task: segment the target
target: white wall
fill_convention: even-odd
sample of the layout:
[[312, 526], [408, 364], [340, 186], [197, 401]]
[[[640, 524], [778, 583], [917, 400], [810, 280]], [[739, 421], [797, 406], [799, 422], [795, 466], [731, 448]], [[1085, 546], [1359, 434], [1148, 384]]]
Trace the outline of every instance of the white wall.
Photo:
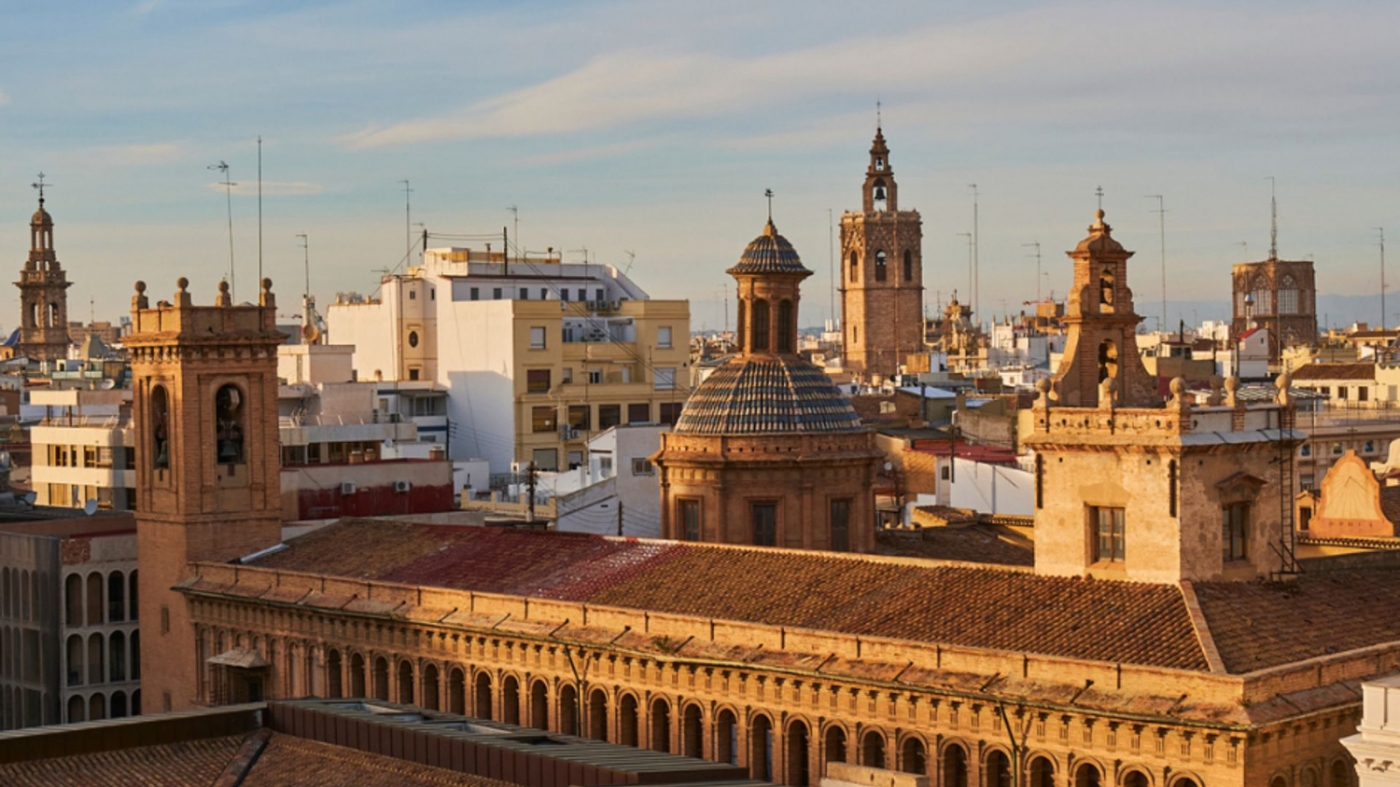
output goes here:
[[1034, 514], [1034, 478], [1032, 474], [1016, 468], [956, 459], [954, 469], [954, 481], [951, 486], [950, 506], [961, 508], [967, 508], [982, 513], [1030, 516]]
[[507, 472], [515, 454], [514, 318], [512, 301], [439, 302], [437, 382], [448, 391], [448, 418], [457, 428], [451, 443], [451, 459], [487, 458], [494, 472]]

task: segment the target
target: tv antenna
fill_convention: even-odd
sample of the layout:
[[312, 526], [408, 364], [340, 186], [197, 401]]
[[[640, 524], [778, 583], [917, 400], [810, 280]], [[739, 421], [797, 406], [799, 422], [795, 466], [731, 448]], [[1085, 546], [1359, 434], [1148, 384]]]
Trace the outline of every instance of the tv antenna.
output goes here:
[[1158, 203], [1158, 210], [1152, 211], [1159, 215], [1160, 250], [1161, 260], [1161, 322], [1159, 327], [1167, 325], [1167, 276], [1165, 238], [1165, 214], [1164, 199], [1163, 195], [1146, 195], [1146, 199], [1156, 199]]
[[635, 261], [635, 252], [628, 250], [624, 250], [624, 253], [630, 258], [627, 266], [623, 272], [624, 276], [628, 275]]
[[1036, 300], [1037, 304], [1041, 302], [1042, 258], [1041, 245], [1039, 241], [1035, 241], [1028, 243], [1023, 243], [1021, 247], [1033, 247], [1035, 250], [1034, 256], [1036, 260], [1037, 270], [1036, 280], [1037, 282], [1037, 295]]
[[294, 236], [301, 240], [300, 245], [304, 253], [305, 282], [304, 299], [310, 297], [309, 255], [309, 242], [308, 235], [304, 233], [299, 233]]
[[406, 253], [403, 264], [407, 265], [411, 255], [412, 244], [411, 221], [411, 195], [412, 191], [409, 179], [403, 179], [399, 181], [404, 186], [405, 200], [405, 212]]
[[224, 179], [220, 185], [226, 186], [226, 203], [229, 243], [229, 257], [230, 257], [228, 278], [230, 287], [230, 297], [232, 301], [236, 301], [236, 287], [234, 257], [234, 245], [231, 206], [231, 188], [239, 184], [230, 180], [230, 166], [221, 159], [218, 164], [207, 166], [208, 170], [220, 172]]
[[512, 237], [515, 239], [515, 243], [519, 254], [523, 254], [523, 246], [520, 241], [518, 229], [518, 209], [517, 205], [513, 204], [505, 208], [512, 213], [513, 221]]
[[1269, 261], [1277, 260], [1277, 235], [1278, 231], [1277, 216], [1276, 187], [1276, 179], [1273, 175], [1266, 178], [1271, 184], [1271, 223], [1270, 244]]

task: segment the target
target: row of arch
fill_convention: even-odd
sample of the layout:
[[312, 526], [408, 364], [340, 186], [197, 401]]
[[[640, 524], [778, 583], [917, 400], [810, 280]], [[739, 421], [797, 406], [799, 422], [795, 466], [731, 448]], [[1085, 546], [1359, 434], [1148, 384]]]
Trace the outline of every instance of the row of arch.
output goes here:
[[[246, 393], [235, 383], [226, 383], [215, 390], [213, 411], [215, 422], [214, 446], [216, 465], [235, 465], [246, 462], [244, 445], [246, 406]], [[170, 421], [171, 399], [164, 385], [156, 385], [151, 388], [149, 399], [149, 425], [151, 441], [152, 468], [168, 469], [171, 461], [170, 442], [171, 432]]]
[[28, 314], [28, 328], [45, 328], [66, 327], [66, 323], [63, 318], [59, 304], [54, 302], [47, 303], [47, 310], [42, 302], [36, 302], [31, 304]]
[[65, 626], [72, 628], [138, 621], [139, 615], [138, 570], [133, 570], [128, 574], [118, 570], [109, 572], [105, 576], [100, 572], [90, 572], [85, 577], [78, 573], [67, 574], [64, 582]]
[[[888, 280], [888, 254], [883, 250], [877, 250], [874, 255], [873, 274], [875, 282], [884, 282]], [[919, 283], [915, 281], [912, 251], [907, 249], [903, 253], [901, 283]], [[851, 251], [849, 258], [848, 273], [850, 282], [858, 282], [860, 278], [860, 258], [857, 251]]]
[[66, 704], [64, 722], [71, 723], [122, 718], [141, 714], [141, 691], [137, 688], [128, 696], [124, 690], [116, 690], [107, 695], [102, 692], [94, 692], [88, 695], [71, 695]]
[[106, 634], [94, 632], [86, 637], [74, 633], [68, 637], [65, 646], [65, 684], [70, 687], [140, 680], [140, 630], [132, 630], [129, 635], [122, 630]]
[[6, 567], [0, 570], [0, 615], [3, 619], [23, 622], [40, 623], [46, 619], [50, 602], [49, 577], [48, 572]]

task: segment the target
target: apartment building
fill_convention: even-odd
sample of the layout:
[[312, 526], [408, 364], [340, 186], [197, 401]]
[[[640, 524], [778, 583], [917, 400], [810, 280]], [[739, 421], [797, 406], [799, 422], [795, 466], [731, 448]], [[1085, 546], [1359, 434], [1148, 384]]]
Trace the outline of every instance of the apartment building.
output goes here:
[[92, 500], [102, 510], [130, 511], [135, 505], [134, 437], [130, 410], [131, 390], [36, 389], [29, 392], [29, 412], [40, 411], [40, 420], [29, 429], [32, 449], [31, 484], [38, 505], [83, 509]]
[[585, 464], [589, 437], [619, 424], [674, 423], [689, 392], [689, 304], [682, 300], [654, 300], [626, 275], [609, 265], [562, 262], [554, 253], [510, 257], [498, 252], [453, 247], [427, 250], [422, 265], [382, 279], [378, 294], [370, 298], [340, 296], [328, 309], [329, 334], [337, 343], [355, 345], [354, 368], [359, 379], [380, 382], [396, 396], [416, 396], [419, 389], [402, 383], [433, 383], [424, 390], [446, 392], [445, 415], [427, 409], [425, 417], [444, 417], [452, 459], [485, 457], [496, 474], [533, 461], [542, 470], [567, 469]]

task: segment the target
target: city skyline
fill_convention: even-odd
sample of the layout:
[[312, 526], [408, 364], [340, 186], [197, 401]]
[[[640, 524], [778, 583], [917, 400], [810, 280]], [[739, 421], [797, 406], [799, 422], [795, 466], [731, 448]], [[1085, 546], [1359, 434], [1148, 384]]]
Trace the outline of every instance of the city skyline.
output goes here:
[[1098, 185], [1115, 232], [1131, 250], [1139, 311], [1154, 317], [1161, 299], [1156, 194], [1165, 194], [1170, 300], [1222, 301], [1229, 295], [1229, 264], [1268, 256], [1270, 175], [1278, 181], [1281, 258], [1317, 260], [1321, 294], [1364, 296], [1380, 289], [1375, 227], [1387, 225], [1400, 190], [1386, 177], [1400, 161], [1385, 143], [1395, 126], [1397, 60], [1382, 41], [1400, 10], [1362, 5], [1272, 7], [1263, 25], [1254, 3], [1211, 6], [1022, 5], [993, 13], [946, 5], [892, 4], [864, 17], [837, 6], [747, 5], [541, 4], [500, 12], [481, 5], [304, 4], [148, 2], [117, 8], [16, 9], [1, 39], [0, 126], [10, 153], [0, 164], [0, 253], [17, 267], [24, 259], [36, 172], [50, 175], [57, 252], [71, 276], [74, 318], [114, 319], [125, 313], [131, 279], [146, 278], [157, 294], [173, 287], [158, 272], [184, 270], [195, 290], [211, 292], [228, 265], [225, 194], [208, 166], [224, 160], [231, 166], [238, 299], [250, 299], [257, 268], [256, 138], [264, 138], [264, 271], [287, 294], [302, 290], [300, 232], [309, 235], [313, 290], [324, 305], [336, 290], [368, 291], [404, 257], [404, 178], [413, 182], [413, 218], [434, 233], [495, 233], [518, 217], [525, 248], [591, 249], [599, 261], [623, 267], [654, 297], [692, 297], [696, 327], [716, 326], [723, 265], [763, 225], [765, 188], [775, 190], [774, 219], [815, 273], [803, 304], [804, 325], [828, 315], [828, 216], [856, 206], [879, 99], [903, 205], [923, 213], [926, 302], [967, 295], [966, 244], [975, 181], [980, 200], [981, 313], [986, 317], [1035, 297], [1034, 261], [1024, 243], [1044, 245], [1045, 292], [1063, 296], [1071, 268], [1062, 256], [1091, 220]]

